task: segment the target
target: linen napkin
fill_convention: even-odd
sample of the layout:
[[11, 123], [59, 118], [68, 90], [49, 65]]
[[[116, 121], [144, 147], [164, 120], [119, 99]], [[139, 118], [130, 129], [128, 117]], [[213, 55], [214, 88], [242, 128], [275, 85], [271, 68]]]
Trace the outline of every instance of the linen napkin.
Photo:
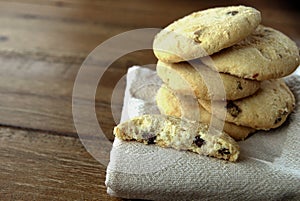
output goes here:
[[[300, 79], [299, 72], [285, 78], [297, 101], [295, 110], [282, 127], [268, 131], [260, 131], [244, 141], [239, 142], [241, 152], [238, 162], [233, 163], [188, 152], [182, 151], [134, 142], [126, 142], [115, 139], [110, 157], [110, 162], [107, 168], [106, 183], [108, 194], [119, 197], [135, 199], [162, 200], [300, 200], [300, 109], [299, 105], [300, 95]], [[145, 68], [134, 66], [128, 70], [121, 122], [133, 117], [148, 113], [159, 113], [155, 101], [155, 95], [161, 83], [155, 71]]]

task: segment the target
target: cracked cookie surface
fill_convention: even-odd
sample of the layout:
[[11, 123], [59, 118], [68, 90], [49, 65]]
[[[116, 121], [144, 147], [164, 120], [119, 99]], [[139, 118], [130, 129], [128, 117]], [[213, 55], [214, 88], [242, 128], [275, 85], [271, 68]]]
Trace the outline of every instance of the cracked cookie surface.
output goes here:
[[239, 42], [250, 34], [258, 25], [261, 21], [261, 16], [259, 11], [251, 7], [241, 6], [230, 6], [226, 7], [218, 7], [195, 12], [180, 19], [170, 24], [155, 36], [153, 45], [154, 53], [158, 59], [170, 63], [174, 63], [182, 61], [194, 59], [212, 54]]
[[224, 132], [214, 131], [211, 133], [209, 132], [208, 125], [186, 120], [176, 117], [160, 115], [145, 115], [136, 117], [118, 125], [114, 129], [114, 135], [118, 138], [124, 140], [133, 140], [147, 144], [154, 144], [163, 147], [173, 148], [179, 150], [185, 150], [204, 155], [226, 160], [233, 161], [233, 162], [237, 160], [239, 155], [239, 145], [229, 135]]
[[[251, 96], [246, 98], [233, 101], [227, 101], [226, 107], [226, 121], [231, 122], [236, 124], [250, 127], [261, 130], [267, 130], [278, 127], [283, 124], [287, 117], [293, 110], [295, 106], [295, 98], [293, 94], [285, 83], [281, 78], [276, 80], [266, 80], [261, 83], [261, 87], [258, 92]], [[212, 113], [211, 103], [212, 102], [208, 101], [198, 99], [199, 103], [209, 112]], [[218, 117], [219, 111], [223, 111], [223, 105], [215, 104], [216, 117]]]
[[[165, 85], [162, 85], [158, 91], [156, 97], [157, 106], [162, 114], [167, 115], [179, 117], [184, 117], [191, 120], [198, 121], [208, 124], [212, 123], [211, 122], [211, 114], [204, 109], [198, 102], [197, 99], [184, 95], [176, 93]], [[236, 140], [243, 140], [251, 133], [255, 132], [255, 129], [249, 127], [239, 126], [229, 122], [224, 121], [224, 125], [223, 130]], [[216, 122], [217, 125], [222, 125], [220, 122]], [[217, 121], [221, 120], [215, 119]]]
[[242, 98], [249, 96], [253, 94], [258, 90], [260, 86], [260, 82], [252, 80], [247, 79], [243, 79], [238, 77], [223, 73], [219, 73], [210, 69], [206, 66], [200, 63], [196, 63], [191, 66], [188, 62], [174, 63], [165, 63], [159, 60], [156, 67], [157, 74], [168, 87], [181, 93], [195, 93], [196, 97], [207, 100], [220, 100], [225, 99], [230, 100], [234, 100]]
[[228, 73], [239, 77], [257, 80], [277, 79], [288, 75], [295, 71], [299, 64], [299, 51], [297, 45], [292, 40], [282, 33], [272, 28], [261, 25], [259, 25], [255, 31], [249, 36], [240, 42], [211, 56], [212, 62], [206, 62], [204, 59], [203, 62], [220, 72]]

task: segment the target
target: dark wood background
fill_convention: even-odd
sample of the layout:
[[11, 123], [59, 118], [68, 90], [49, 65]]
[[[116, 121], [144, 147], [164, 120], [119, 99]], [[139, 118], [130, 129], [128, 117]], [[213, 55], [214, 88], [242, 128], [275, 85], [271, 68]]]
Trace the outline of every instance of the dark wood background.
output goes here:
[[[197, 10], [224, 5], [237, 5], [241, 4], [253, 6], [262, 12], [263, 24], [273, 27], [283, 32], [300, 44], [299, 22], [300, 16], [296, 5], [287, 1], [227, 1], [200, 1], [188, 0], [184, 1], [164, 0], [141, 1], [137, 0], [122, 1], [94, 0], [0, 0], [0, 200], [123, 200], [119, 198], [113, 198], [106, 194], [106, 188], [104, 184], [106, 167], [95, 160], [85, 149], [78, 138], [72, 119], [72, 91], [75, 78], [79, 68], [86, 57], [94, 48], [109, 38], [125, 31], [140, 28], [161, 28], [178, 18]], [[112, 64], [99, 85], [100, 92], [96, 94], [97, 112], [101, 126], [107, 136], [113, 141], [111, 132], [115, 123], [112, 116], [110, 102], [111, 96], [115, 85], [131, 65], [156, 64], [156, 59], [150, 50], [131, 53], [117, 60]], [[122, 105], [122, 99], [115, 106], [120, 113]], [[78, 99], [85, 100], [84, 95]]]

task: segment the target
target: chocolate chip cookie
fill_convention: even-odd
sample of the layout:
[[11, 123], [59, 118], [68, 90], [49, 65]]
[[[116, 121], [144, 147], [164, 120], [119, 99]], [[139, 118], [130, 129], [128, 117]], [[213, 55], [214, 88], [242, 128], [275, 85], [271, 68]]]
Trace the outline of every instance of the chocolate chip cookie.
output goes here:
[[240, 77], [249, 79], [258, 80], [277, 79], [291, 74], [299, 65], [300, 60], [298, 47], [291, 39], [279, 31], [272, 28], [261, 25], [259, 25], [255, 31], [249, 36], [247, 38], [236, 44], [215, 54], [211, 55], [212, 63], [208, 60], [203, 60], [203, 62], [220, 72], [223, 72]]
[[252, 33], [261, 21], [261, 15], [259, 11], [252, 7], [240, 6], [230, 6], [228, 7], [218, 7], [195, 12], [180, 19], [174, 22], [169, 25], [156, 35], [153, 44], [154, 53], [159, 60], [166, 62], [171, 63], [189, 60], [213, 54], [223, 49], [231, 46], [237, 43]]
[[207, 124], [202, 124], [170, 116], [156, 115], [144, 115], [132, 119], [116, 126], [113, 133], [118, 138], [124, 140], [133, 140], [147, 144], [155, 144], [162, 147], [168, 147], [180, 150], [186, 150], [203, 155], [210, 156], [231, 161], [237, 161], [239, 154], [239, 146], [229, 135], [224, 132], [220, 132], [210, 133]]
[[[267, 130], [278, 127], [283, 124], [287, 117], [291, 113], [295, 106], [295, 97], [287, 86], [281, 78], [277, 80], [267, 80], [262, 82], [260, 90], [252, 96], [242, 99], [234, 101], [227, 101], [225, 108], [226, 108], [226, 121], [234, 123], [240, 125], [254, 128], [256, 129]], [[212, 102], [198, 99], [199, 103], [209, 112], [212, 113], [211, 103]], [[213, 104], [217, 107], [215, 109], [217, 118], [223, 108], [223, 104]]]
[[[198, 102], [197, 99], [178, 93], [169, 88], [165, 85], [162, 85], [158, 91], [156, 97], [157, 106], [162, 114], [167, 115], [179, 117], [183, 117], [191, 120], [198, 121], [208, 124], [212, 123], [211, 122], [211, 114], [204, 109]], [[249, 127], [239, 126], [229, 122], [224, 121], [224, 125], [223, 130], [236, 140], [243, 140], [251, 133], [255, 132], [255, 129]], [[217, 122], [218, 125], [222, 122]], [[219, 121], [218, 119], [215, 120]]]
[[223, 73], [219, 73], [210, 69], [204, 65], [198, 62], [191, 65], [187, 62], [175, 63], [166, 63], [158, 61], [156, 69], [158, 75], [162, 80], [165, 83], [172, 89], [178, 92], [183, 93], [194, 93], [197, 98], [208, 100], [214, 99], [215, 100], [234, 100], [246, 97], [253, 94], [258, 90], [260, 86], [260, 82], [248, 79], [244, 79], [234, 76]]

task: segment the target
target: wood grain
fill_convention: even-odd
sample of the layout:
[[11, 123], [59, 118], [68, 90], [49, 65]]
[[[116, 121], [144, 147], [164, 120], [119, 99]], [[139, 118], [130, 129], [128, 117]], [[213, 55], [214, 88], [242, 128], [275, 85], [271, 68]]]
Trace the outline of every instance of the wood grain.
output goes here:
[[[69, 55], [78, 55], [85, 56], [100, 43], [117, 34], [126, 31], [137, 28], [154, 27], [163, 27], [174, 20], [193, 11], [215, 6], [219, 6], [229, 4], [244, 4], [244, 1], [233, 1], [229, 3], [225, 1], [220, 1], [214, 4], [208, 1], [176, 1], [176, 6], [169, 0], [161, 1], [142, 2], [136, 0], [129, 3], [119, 0], [113, 2], [107, 1], [71, 1], [67, 0], [61, 1], [40, 1], [36, 0], [26, 1], [1, 1], [0, 3], [0, 17], [1, 35], [5, 38], [5, 42], [1, 42], [0, 49], [10, 49], [20, 51], [44, 52], [48, 54], [60, 55], [64, 54]], [[299, 13], [272, 1], [261, 2], [257, 1], [249, 1], [246, 5], [252, 5], [262, 11], [263, 19], [264, 24], [277, 28], [285, 32], [294, 38], [299, 34], [298, 23]]]
[[107, 195], [104, 183], [105, 179], [105, 167], [91, 157], [85, 150], [78, 139], [73, 137], [50, 135], [46, 133], [29, 131], [0, 127], [0, 140], [1, 144], [0, 149], [0, 194], [1, 200], [112, 200], [121, 200]]
[[[4, 55], [0, 55], [0, 63], [2, 63], [0, 70], [0, 122], [4, 125], [9, 125], [42, 130], [66, 133], [72, 133], [76, 136], [76, 131], [73, 124], [72, 111], [72, 92], [77, 71], [80, 67], [81, 63], [76, 61], [72, 62], [47, 57], [41, 59], [28, 56], [24, 57], [17, 54], [11, 54]], [[97, 114], [101, 121], [110, 122], [109, 127], [106, 124], [102, 126], [110, 132], [115, 123], [112, 116], [110, 100], [113, 92], [120, 95], [113, 106], [116, 111], [120, 114], [122, 105], [125, 82], [123, 82], [123, 88], [114, 89], [114, 87], [126, 72], [127, 68], [135, 64], [131, 61], [132, 55], [128, 55], [113, 64], [106, 72], [98, 87], [95, 101]], [[76, 98], [80, 99], [83, 106], [89, 106], [91, 100], [86, 100], [86, 96], [85, 92], [89, 91], [88, 79], [94, 76], [94, 72], [101, 68], [101, 63], [100, 66], [90, 67], [91, 69], [87, 75], [87, 82], [82, 82], [83, 86], [86, 90]], [[136, 62], [141, 65], [144, 62]], [[143, 60], [147, 63], [147, 59]]]

